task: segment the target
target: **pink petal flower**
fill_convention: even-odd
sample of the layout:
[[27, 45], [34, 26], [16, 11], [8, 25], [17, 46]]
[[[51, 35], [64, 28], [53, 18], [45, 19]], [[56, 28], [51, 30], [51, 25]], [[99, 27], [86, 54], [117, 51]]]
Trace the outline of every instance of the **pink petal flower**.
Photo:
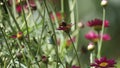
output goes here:
[[96, 39], [99, 39], [99, 35], [92, 31], [88, 32], [85, 36], [85, 38], [92, 41]]
[[102, 57], [99, 59], [95, 59], [95, 62], [91, 64], [91, 67], [100, 68], [109, 68], [114, 67], [112, 68], [116, 67], [114, 65], [116, 64], [115, 60], [111, 59], [107, 59], [106, 57]]
[[[99, 35], [92, 31], [88, 32], [85, 36], [85, 38], [91, 41], [96, 42], [100, 39], [101, 35]], [[111, 38], [109, 34], [103, 34], [103, 38], [102, 36], [103, 41], [107, 41], [112, 39]]]
[[19, 13], [23, 12], [22, 11], [22, 6], [21, 5], [17, 5], [16, 7], [16, 11]]
[[[87, 25], [90, 27], [95, 27], [102, 26], [103, 21], [99, 19], [93, 19], [95, 20], [88, 21]], [[104, 22], [104, 27], [108, 27], [109, 26], [109, 22], [110, 21], [106, 20]]]
[[107, 27], [109, 27], [109, 21], [107, 20], [104, 21], [104, 26]]
[[112, 40], [111, 39], [111, 38], [109, 34], [103, 34], [103, 37], [102, 37], [104, 41]]

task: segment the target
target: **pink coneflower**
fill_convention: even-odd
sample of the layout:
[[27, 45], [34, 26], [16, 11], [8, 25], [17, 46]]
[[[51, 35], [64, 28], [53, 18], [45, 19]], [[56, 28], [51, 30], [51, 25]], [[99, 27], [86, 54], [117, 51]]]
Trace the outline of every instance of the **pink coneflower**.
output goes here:
[[63, 23], [60, 23], [58, 28], [56, 29], [58, 30], [62, 30], [68, 33], [70, 30], [72, 26], [71, 24], [67, 24], [66, 22], [61, 22]]
[[[88, 32], [85, 36], [85, 38], [93, 42], [97, 42], [100, 38], [102, 36], [92, 31]], [[104, 42], [105, 41], [111, 40], [111, 38], [109, 34], [103, 34], [102, 38]]]
[[91, 41], [96, 42], [99, 40], [99, 35], [92, 31], [88, 32], [85, 36], [85, 38]]
[[[102, 25], [103, 21], [99, 19], [93, 19], [95, 20], [88, 21], [87, 25], [90, 27], [92, 27], [96, 30], [101, 30]], [[109, 22], [110, 21], [106, 20], [104, 22], [104, 27], [108, 27], [109, 26]]]
[[92, 67], [99, 68], [114, 68], [116, 66], [113, 66], [117, 63], [112, 59], [107, 59], [106, 57], [102, 57], [99, 59], [95, 59], [95, 62], [91, 64]]
[[103, 34], [103, 37], [102, 38], [104, 41], [111, 40], [111, 38], [109, 34]]

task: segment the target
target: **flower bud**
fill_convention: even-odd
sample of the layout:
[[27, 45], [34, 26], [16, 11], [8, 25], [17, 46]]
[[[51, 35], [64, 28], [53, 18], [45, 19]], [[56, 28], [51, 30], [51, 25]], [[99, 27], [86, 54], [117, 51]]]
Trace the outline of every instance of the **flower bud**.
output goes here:
[[81, 22], [79, 22], [78, 25], [79, 28], [84, 28], [84, 24]]
[[107, 5], [108, 1], [106, 0], [102, 0], [101, 2], [101, 6], [105, 7]]
[[48, 62], [48, 57], [44, 56], [40, 57], [42, 58], [42, 62], [47, 64]]
[[16, 56], [18, 59], [24, 58], [23, 57], [22, 53], [17, 53]]
[[87, 46], [88, 51], [90, 51], [94, 50], [95, 47], [93, 43], [89, 43], [88, 48]]

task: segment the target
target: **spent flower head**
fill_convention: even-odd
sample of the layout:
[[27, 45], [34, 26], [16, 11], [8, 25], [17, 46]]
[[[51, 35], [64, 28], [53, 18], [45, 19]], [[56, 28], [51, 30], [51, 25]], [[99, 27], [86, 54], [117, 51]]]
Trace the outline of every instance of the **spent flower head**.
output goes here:
[[44, 56], [42, 56], [41, 59], [43, 63], [48, 63], [48, 57]]
[[100, 68], [114, 68], [115, 66], [114, 65], [116, 64], [115, 60], [111, 59], [107, 59], [106, 57], [102, 57], [99, 59], [95, 59], [95, 62], [91, 64], [91, 67]]
[[23, 37], [23, 33], [22, 32], [18, 32], [16, 35], [12, 35], [11, 38], [15, 38], [20, 39]]
[[66, 32], [66, 33], [70, 33], [69, 32], [72, 26], [72, 24], [68, 24], [65, 22], [61, 22], [63, 23], [60, 23], [58, 28], [56, 29], [58, 30], [62, 30]]

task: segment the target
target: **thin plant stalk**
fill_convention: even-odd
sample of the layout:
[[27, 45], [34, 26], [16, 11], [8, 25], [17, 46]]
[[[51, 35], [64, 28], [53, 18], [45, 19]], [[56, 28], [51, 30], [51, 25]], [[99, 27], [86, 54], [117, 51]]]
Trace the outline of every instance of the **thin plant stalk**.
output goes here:
[[48, 63], [46, 63], [46, 68], [48, 68]]
[[[23, 4], [21, 4], [22, 6], [23, 17], [26, 25], [27, 34], [29, 42], [30, 42], [29, 32], [28, 28], [29, 29], [28, 23], [26, 19], [25, 12], [23, 8]], [[20, 1], [21, 3], [21, 0]]]
[[[58, 46], [57, 46], [56, 46], [55, 50], [56, 48], [57, 60], [57, 66], [55, 67], [58, 67], [58, 62], [64, 67], [62, 68], [66, 68], [65, 67], [60, 58], [58, 54]], [[50, 23], [52, 27], [55, 38], [55, 44], [57, 45], [57, 38], [56, 36], [54, 27], [51, 19], [50, 19]], [[49, 12], [47, 5], [45, 5], [47, 9], [48, 14]], [[56, 17], [55, 15], [55, 19], [58, 19]], [[50, 18], [50, 14], [49, 17]]]
[[90, 63], [93, 63], [93, 53], [90, 53]]
[[9, 14], [12, 18], [19, 32], [20, 30], [21, 32], [21, 30], [18, 23], [17, 22], [12, 12], [8, 6], [7, 1], [8, 0], [3, 1], [5, 2], [5, 6]]
[[[50, 20], [50, 15], [49, 17], [51, 26], [52, 26], [53, 33], [55, 38], [55, 42], [56, 46], [55, 49], [57, 57], [57, 64], [56, 68], [58, 68], [58, 64], [59, 60], [58, 52], [57, 39], [54, 26], [53, 25], [51, 18]], [[46, 3], [46, 0], [44, 0], [44, 3], [47, 10], [48, 15], [49, 15], [49, 11]]]
[[21, 68], [20, 61], [19, 59], [19, 68]]
[[64, 0], [61, 0], [61, 12], [64, 13]]
[[[93, 53], [92, 51], [90, 54], [90, 63], [93, 63], [93, 58], [94, 60], [93, 56], [94, 58]], [[94, 67], [89, 67], [92, 68]]]
[[[26, 65], [28, 65], [27, 58], [26, 60], [25, 55], [22, 51], [23, 58]], [[22, 46], [20, 45], [22, 45], [20, 41], [18, 39], [17, 42], [20, 48], [22, 49]]]
[[29, 11], [30, 15], [31, 13], [32, 19], [31, 18], [32, 22], [34, 22], [35, 27], [37, 30], [37, 27], [38, 29], [37, 24], [34, 20], [34, 18], [32, 10], [30, 7], [29, 1], [27, 0], [26, 1], [28, 5], [28, 8], [30, 12]]
[[40, 65], [33, 55], [32, 50], [30, 46], [30, 42], [29, 44], [25, 39], [24, 42], [26, 42], [29, 50], [29, 54], [30, 54], [32, 58], [34, 58], [39, 68], [40, 68]]
[[37, 53], [36, 53], [38, 56], [41, 46], [40, 48], [41, 44], [43, 33], [46, 27], [45, 26], [45, 11], [44, 9], [44, 14], [42, 26], [42, 29], [40, 37], [40, 46], [38, 46]]
[[72, 39], [69, 33], [67, 33], [72, 43], [75, 53], [77, 57], [77, 60], [80, 67], [80, 62], [79, 57], [77, 53], [77, 51], [74, 44]]
[[100, 36], [101, 35], [99, 42], [98, 40], [98, 49], [97, 58], [100, 58], [101, 57], [101, 53], [102, 43], [103, 39], [102, 39], [104, 31], [104, 25], [106, 12], [105, 13], [105, 8], [103, 6], [103, 17], [102, 21], [103, 19], [102, 24], [102, 28]]
[[4, 38], [5, 42], [7, 46], [7, 48], [9, 52], [10, 56], [12, 59], [14, 66], [16, 67], [13, 56], [11, 50], [10, 50], [8, 42], [5, 36], [5, 34], [2, 28], [0, 26], [0, 29]]
[[[3, 68], [6, 68], [7, 66], [6, 66], [6, 60], [5, 60], [6, 58], [4, 59], [4, 65]], [[2, 65], [1, 65], [2, 66]], [[1, 68], [2, 68], [2, 67]]]
[[75, 30], [77, 27], [77, 23], [79, 20], [78, 8], [78, 0], [76, 1], [75, 12]]
[[[23, 17], [24, 17], [25, 23], [26, 24], [27, 36], [28, 36], [28, 41], [30, 42], [29, 30], [28, 30], [30, 28], [28, 27], [28, 23], [25, 16], [25, 12], [23, 8], [23, 6], [22, 6], [22, 10], [23, 10]], [[29, 46], [29, 44], [28, 44], [28, 47], [30, 49], [30, 52], [32, 56], [32, 52], [31, 51], [32, 51], [31, 47]], [[37, 60], [35, 59], [36, 62], [39, 67], [40, 68], [40, 66]], [[26, 40], [25, 42], [27, 42]], [[21, 1], [21, 0], [20, 0]], [[21, 5], [22, 5], [22, 4]], [[35, 58], [35, 57], [34, 57]]]

